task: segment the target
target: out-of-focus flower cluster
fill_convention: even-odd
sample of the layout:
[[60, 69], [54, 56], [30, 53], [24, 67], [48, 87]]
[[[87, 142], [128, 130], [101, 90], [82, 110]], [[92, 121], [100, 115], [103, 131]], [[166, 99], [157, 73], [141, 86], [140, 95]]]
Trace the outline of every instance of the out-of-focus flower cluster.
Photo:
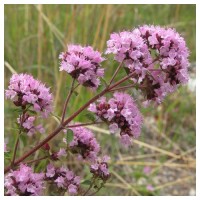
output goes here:
[[33, 76], [26, 74], [13, 74], [13, 75], [10, 80], [10, 83], [8, 87], [8, 90], [6, 90], [6, 98], [11, 99], [16, 106], [20, 107], [25, 110], [28, 106], [32, 106], [34, 111], [41, 113], [42, 117], [47, 117], [52, 110], [52, 95], [47, 87], [39, 81], [34, 79]]
[[68, 169], [64, 167], [58, 168], [54, 167], [53, 164], [49, 164], [47, 167], [46, 175], [46, 179], [49, 180], [53, 181], [57, 186], [59, 188], [61, 188], [67, 191], [70, 195], [74, 195], [77, 194], [79, 188], [80, 182], [80, 177], [75, 175], [74, 172], [73, 172]]
[[125, 145], [130, 145], [131, 139], [132, 137], [136, 138], [139, 136], [142, 122], [142, 117], [140, 113], [131, 96], [125, 93], [121, 93], [117, 92], [113, 94], [113, 98], [112, 98], [107, 101], [105, 97], [104, 97], [97, 101], [100, 103], [96, 104], [94, 103], [89, 106], [88, 110], [94, 113], [102, 120], [109, 124], [110, 132], [114, 133], [120, 130], [121, 142]]
[[4, 143], [4, 153], [8, 152], [7, 147], [7, 143], [5, 141]]
[[6, 190], [6, 194], [12, 196], [35, 196], [42, 195], [42, 192], [44, 188], [44, 177], [45, 177], [44, 173], [34, 173], [31, 167], [29, 167], [23, 164], [21, 164], [18, 170], [12, 171], [6, 175], [4, 181], [5, 181], [4, 186]]
[[94, 51], [92, 47], [90, 46], [83, 47], [79, 45], [68, 45], [68, 47], [67, 51], [60, 54], [59, 58], [61, 59], [60, 70], [61, 71], [65, 71], [71, 75], [74, 79], [77, 79], [78, 83], [84, 86], [89, 87], [95, 89], [100, 85], [100, 81], [99, 77], [103, 77], [104, 73], [104, 69], [100, 68], [101, 64], [101, 62], [105, 60], [98, 51]]
[[31, 136], [38, 131], [38, 132], [43, 133], [44, 133], [45, 130], [44, 129], [42, 125], [41, 124], [36, 126], [35, 127], [34, 123], [36, 119], [36, 117], [34, 116], [30, 116], [29, 114], [25, 113], [25, 114], [21, 116], [18, 118], [17, 119], [18, 124], [21, 124], [24, 129], [24, 132], [26, 132], [28, 136]]
[[[80, 126], [80, 127], [69, 128], [73, 131], [74, 134], [73, 141], [72, 140], [69, 144], [70, 150], [74, 153], [78, 153], [78, 158], [81, 159], [85, 159], [89, 161], [94, 162], [95, 161], [100, 150], [100, 146], [93, 134], [89, 129]], [[64, 137], [63, 141], [66, 142], [66, 140]]]
[[125, 66], [129, 69], [130, 72], [135, 72], [132, 79], [135, 83], [139, 84], [139, 88], [141, 89], [147, 100], [145, 103], [147, 105], [150, 101], [154, 101], [159, 104], [161, 103], [166, 95], [176, 90], [177, 85], [187, 83], [188, 79], [188, 68], [189, 64], [188, 60], [189, 52], [185, 42], [184, 38], [179, 35], [174, 29], [166, 28], [162, 28], [158, 26], [149, 26], [145, 25], [137, 28], [129, 32], [127, 31], [119, 33], [113, 33], [107, 43], [108, 47], [106, 53], [112, 53], [115, 55], [115, 59], [120, 62], [124, 62]]
[[103, 180], [104, 182], [108, 180], [110, 176], [110, 173], [108, 167], [108, 163], [107, 163], [110, 158], [107, 156], [102, 157], [104, 158], [98, 158], [95, 163], [90, 166], [90, 172], [92, 173], [95, 178], [99, 178]]

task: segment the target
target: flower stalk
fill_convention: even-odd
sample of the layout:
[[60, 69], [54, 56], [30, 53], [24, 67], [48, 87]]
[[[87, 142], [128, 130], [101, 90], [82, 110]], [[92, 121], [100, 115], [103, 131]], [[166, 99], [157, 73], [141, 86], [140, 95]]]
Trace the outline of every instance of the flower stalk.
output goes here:
[[[50, 134], [43, 140], [34, 147], [29, 151], [22, 156], [13, 163], [13, 165], [17, 165], [35, 152], [39, 149], [45, 144], [47, 143], [53, 138], [60, 132], [62, 131], [64, 127], [68, 124], [77, 116], [84, 110], [92, 103], [94, 102], [101, 97], [122, 83], [126, 81], [134, 75], [134, 72], [131, 73], [115, 83], [109, 86], [108, 86], [101, 92], [95, 96], [86, 103], [73, 114], [67, 119]], [[11, 165], [6, 167], [5, 166], [4, 173], [6, 173], [11, 169]]]
[[66, 112], [67, 106], [69, 102], [71, 96], [74, 91], [75, 78], [74, 80], [73, 78], [72, 83], [72, 84], [68, 95], [65, 102], [62, 115], [61, 124], [64, 122]]

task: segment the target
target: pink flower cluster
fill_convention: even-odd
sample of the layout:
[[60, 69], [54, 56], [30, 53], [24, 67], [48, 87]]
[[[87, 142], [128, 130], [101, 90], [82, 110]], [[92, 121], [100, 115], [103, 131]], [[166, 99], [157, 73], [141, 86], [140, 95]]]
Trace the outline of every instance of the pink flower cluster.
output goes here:
[[46, 174], [47, 180], [51, 180], [55, 182], [58, 188], [63, 188], [61, 189], [67, 190], [70, 195], [74, 195], [77, 194], [79, 188], [80, 182], [80, 177], [75, 175], [73, 172], [68, 169], [64, 167], [59, 168], [55, 168], [52, 164], [48, 164]]
[[[37, 131], [41, 133], [45, 133], [43, 132], [45, 131], [42, 125], [41, 124], [36, 126], [35, 127], [34, 123], [36, 119], [36, 117], [34, 116], [30, 116], [30, 115], [26, 113], [23, 118], [22, 121], [22, 127], [24, 128], [24, 132], [26, 132], [28, 136], [31, 136], [37, 132]], [[22, 117], [19, 117], [18, 119], [17, 117], [17, 121], [20, 125], [21, 123], [21, 119], [19, 119]]]
[[125, 93], [120, 93], [116, 92], [113, 96], [108, 102], [105, 97], [103, 97], [99, 100], [97, 105], [94, 103], [89, 106], [88, 110], [95, 113], [100, 119], [104, 121], [110, 125], [109, 127], [111, 132], [114, 133], [120, 130], [121, 140], [122, 143], [127, 146], [130, 145], [131, 141], [131, 137], [135, 137], [136, 138], [139, 136], [142, 122], [142, 117], [140, 113], [131, 96]]
[[32, 169], [32, 168], [29, 167], [23, 164], [21, 164], [19, 169], [18, 170], [12, 171], [5, 176], [4, 186], [6, 190], [6, 194], [8, 195], [15, 196], [35, 196], [42, 195], [42, 192], [44, 188], [44, 177], [45, 177], [44, 173], [34, 173]]
[[146, 175], [150, 174], [151, 170], [152, 170], [151, 167], [147, 166], [145, 166], [143, 170], [144, 174]]
[[11, 99], [17, 107], [18, 105], [24, 109], [25, 109], [29, 106], [33, 106], [34, 111], [41, 113], [42, 117], [47, 117], [52, 110], [52, 95], [49, 91], [49, 88], [45, 88], [47, 87], [39, 81], [34, 79], [33, 76], [26, 74], [14, 74], [11, 78], [10, 80], [10, 84], [8, 88], [8, 90], [6, 90], [6, 98]]
[[189, 62], [188, 60], [189, 52], [185, 42], [184, 38], [179, 35], [174, 29], [166, 28], [162, 28], [158, 26], [148, 26], [146, 25], [138, 28], [139, 32], [140, 30], [141, 35], [148, 47], [151, 52], [155, 51], [156, 56], [155, 57], [154, 70], [158, 65], [160, 70], [151, 71], [151, 76], [146, 77], [142, 83], [147, 86], [145, 92], [148, 94], [147, 99], [150, 100], [154, 100], [158, 103], [160, 103], [168, 93], [175, 91], [178, 85], [187, 83], [189, 78], [188, 72]]
[[96, 160], [96, 162], [90, 166], [90, 171], [94, 176], [99, 178], [103, 180], [103, 181], [107, 181], [109, 179], [110, 175], [110, 173], [108, 169], [108, 163], [107, 163], [110, 158], [107, 156], [105, 156], [101, 159]]
[[162, 28], [158, 26], [143, 26], [139, 28], [142, 37], [149, 48], [154, 49], [155, 49], [157, 54], [156, 56], [159, 60], [160, 68], [165, 71], [163, 72], [169, 73], [167, 77], [166, 77], [171, 84], [186, 83], [187, 83], [188, 79], [188, 68], [189, 64], [188, 60], [189, 52], [185, 42], [184, 38], [179, 35], [174, 29], [167, 28]]
[[70, 74], [73, 78], [77, 79], [77, 80], [81, 85], [95, 89], [100, 85], [100, 81], [99, 77], [103, 77], [104, 73], [104, 69], [100, 68], [101, 64], [101, 62], [105, 60], [98, 51], [94, 51], [92, 47], [91, 46], [83, 47], [79, 45], [68, 45], [68, 50], [65, 52], [61, 53], [59, 57], [61, 60], [60, 71], [65, 71]]
[[174, 29], [166, 28], [162, 28], [158, 26], [149, 26], [145, 25], [137, 28], [129, 32], [113, 33], [107, 43], [108, 47], [106, 53], [112, 53], [115, 55], [115, 59], [120, 62], [124, 62], [125, 66], [129, 69], [130, 72], [135, 72], [132, 79], [136, 83], [138, 83], [140, 88], [146, 97], [147, 101], [145, 103], [149, 103], [150, 101], [154, 101], [159, 104], [164, 98], [167, 94], [172, 92], [176, 90], [177, 85], [187, 83], [188, 79], [188, 68], [189, 64], [188, 59], [189, 53], [185, 41]]
[[147, 69], [149, 65], [151, 67], [152, 59], [150, 52], [149, 52], [147, 44], [146, 44], [138, 31], [123, 31], [125, 32], [115, 33], [111, 34], [110, 38], [111, 39], [107, 41], [107, 47], [106, 54], [110, 54], [111, 53], [115, 55], [115, 59], [119, 62], [123, 62], [130, 72], [135, 72], [135, 77], [133, 77], [133, 80], [141, 82], [140, 81], [145, 77], [146, 71], [146, 67]]
[[[80, 159], [84, 159], [88, 160], [92, 162], [95, 161], [100, 150], [100, 146], [93, 134], [89, 129], [80, 126], [80, 127], [69, 128], [73, 131], [74, 135], [73, 141], [69, 143], [70, 148], [73, 153], [78, 153], [79, 156], [77, 157]], [[66, 142], [65, 138], [64, 141]]]

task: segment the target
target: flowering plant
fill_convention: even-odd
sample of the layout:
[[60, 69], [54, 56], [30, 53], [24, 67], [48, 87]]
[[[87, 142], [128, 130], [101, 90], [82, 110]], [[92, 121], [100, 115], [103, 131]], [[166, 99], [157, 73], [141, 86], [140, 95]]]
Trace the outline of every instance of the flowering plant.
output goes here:
[[[80, 85], [88, 88], [95, 92], [100, 85], [104, 74], [103, 62], [106, 62], [106, 58], [102, 57], [101, 53], [95, 50], [90, 46], [68, 45], [66, 52], [62, 52], [59, 57], [60, 61], [60, 71], [63, 71], [72, 77], [72, 82], [71, 87], [64, 104], [59, 126], [52, 133], [48, 134], [42, 125], [37, 122], [42, 118], [46, 118], [53, 113], [53, 96], [48, 88], [38, 80], [27, 74], [15, 74], [11, 77], [9, 86], [5, 93], [7, 99], [10, 99], [19, 111], [19, 116], [16, 121], [19, 131], [18, 135], [24, 134], [28, 137], [32, 137], [36, 134], [42, 133], [46, 137], [25, 153], [20, 158], [16, 159], [16, 155], [19, 144], [20, 137], [18, 137], [12, 153], [13, 156], [9, 165], [5, 167], [5, 195], [45, 195], [45, 188], [56, 187], [56, 195], [95, 195], [99, 190], [103, 188], [112, 175], [109, 170], [109, 155], [101, 155], [101, 146], [92, 131], [85, 127], [91, 124], [100, 124], [105, 123], [109, 128], [111, 134], [119, 134], [121, 143], [126, 147], [131, 146], [131, 139], [139, 137], [142, 125], [143, 119], [142, 115], [133, 96], [124, 92], [128, 88], [132, 88], [138, 90], [143, 96], [143, 106], [156, 105], [161, 104], [166, 95], [175, 91], [179, 85], [187, 83], [188, 79], [188, 68], [189, 64], [188, 59], [189, 53], [184, 40], [174, 29], [143, 25], [130, 31], [126, 31], [111, 34], [110, 38], [107, 42], [107, 49], [105, 54], [114, 54], [114, 59], [119, 65], [112, 76], [109, 82], [105, 84], [105, 88], [88, 101], [70, 116], [66, 118], [66, 112], [72, 95]], [[68, 163], [72, 157], [88, 165], [90, 176], [90, 180], [82, 181], [83, 177], [77, 172], [73, 172], [73, 165]], [[84, 123], [73, 122], [74, 118], [86, 109], [96, 117], [92, 122]], [[64, 146], [55, 152], [48, 142], [63, 131], [65, 136], [60, 143]], [[39, 149], [43, 151], [45, 155], [43, 157], [27, 161], [26, 159], [35, 153]], [[34, 164], [45, 161], [45, 169], [39, 170], [34, 169]], [[124, 69], [128, 74], [117, 81], [115, 80], [119, 71]], [[89, 187], [85, 189], [81, 186], [85, 182], [89, 183]], [[4, 143], [4, 153], [9, 151]]]

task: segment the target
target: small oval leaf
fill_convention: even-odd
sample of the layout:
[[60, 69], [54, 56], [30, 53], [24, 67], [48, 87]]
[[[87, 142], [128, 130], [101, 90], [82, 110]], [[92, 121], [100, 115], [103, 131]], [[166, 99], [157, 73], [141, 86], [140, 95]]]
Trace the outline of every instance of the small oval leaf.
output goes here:
[[73, 94], [76, 96], [78, 96], [79, 93], [77, 91], [73, 91]]
[[11, 152], [4, 152], [4, 158], [10, 160], [11, 158]]
[[90, 185], [92, 182], [89, 180], [85, 180], [80, 184], [86, 185]]
[[74, 135], [73, 131], [70, 129], [69, 130], [68, 128], [66, 137], [67, 143], [71, 143], [69, 142], [73, 141]]
[[95, 115], [92, 113], [86, 113], [85, 116], [87, 118], [91, 121], [94, 122], [96, 119]]
[[101, 80], [105, 87], [109, 86], [108, 85], [105, 79], [101, 78]]

